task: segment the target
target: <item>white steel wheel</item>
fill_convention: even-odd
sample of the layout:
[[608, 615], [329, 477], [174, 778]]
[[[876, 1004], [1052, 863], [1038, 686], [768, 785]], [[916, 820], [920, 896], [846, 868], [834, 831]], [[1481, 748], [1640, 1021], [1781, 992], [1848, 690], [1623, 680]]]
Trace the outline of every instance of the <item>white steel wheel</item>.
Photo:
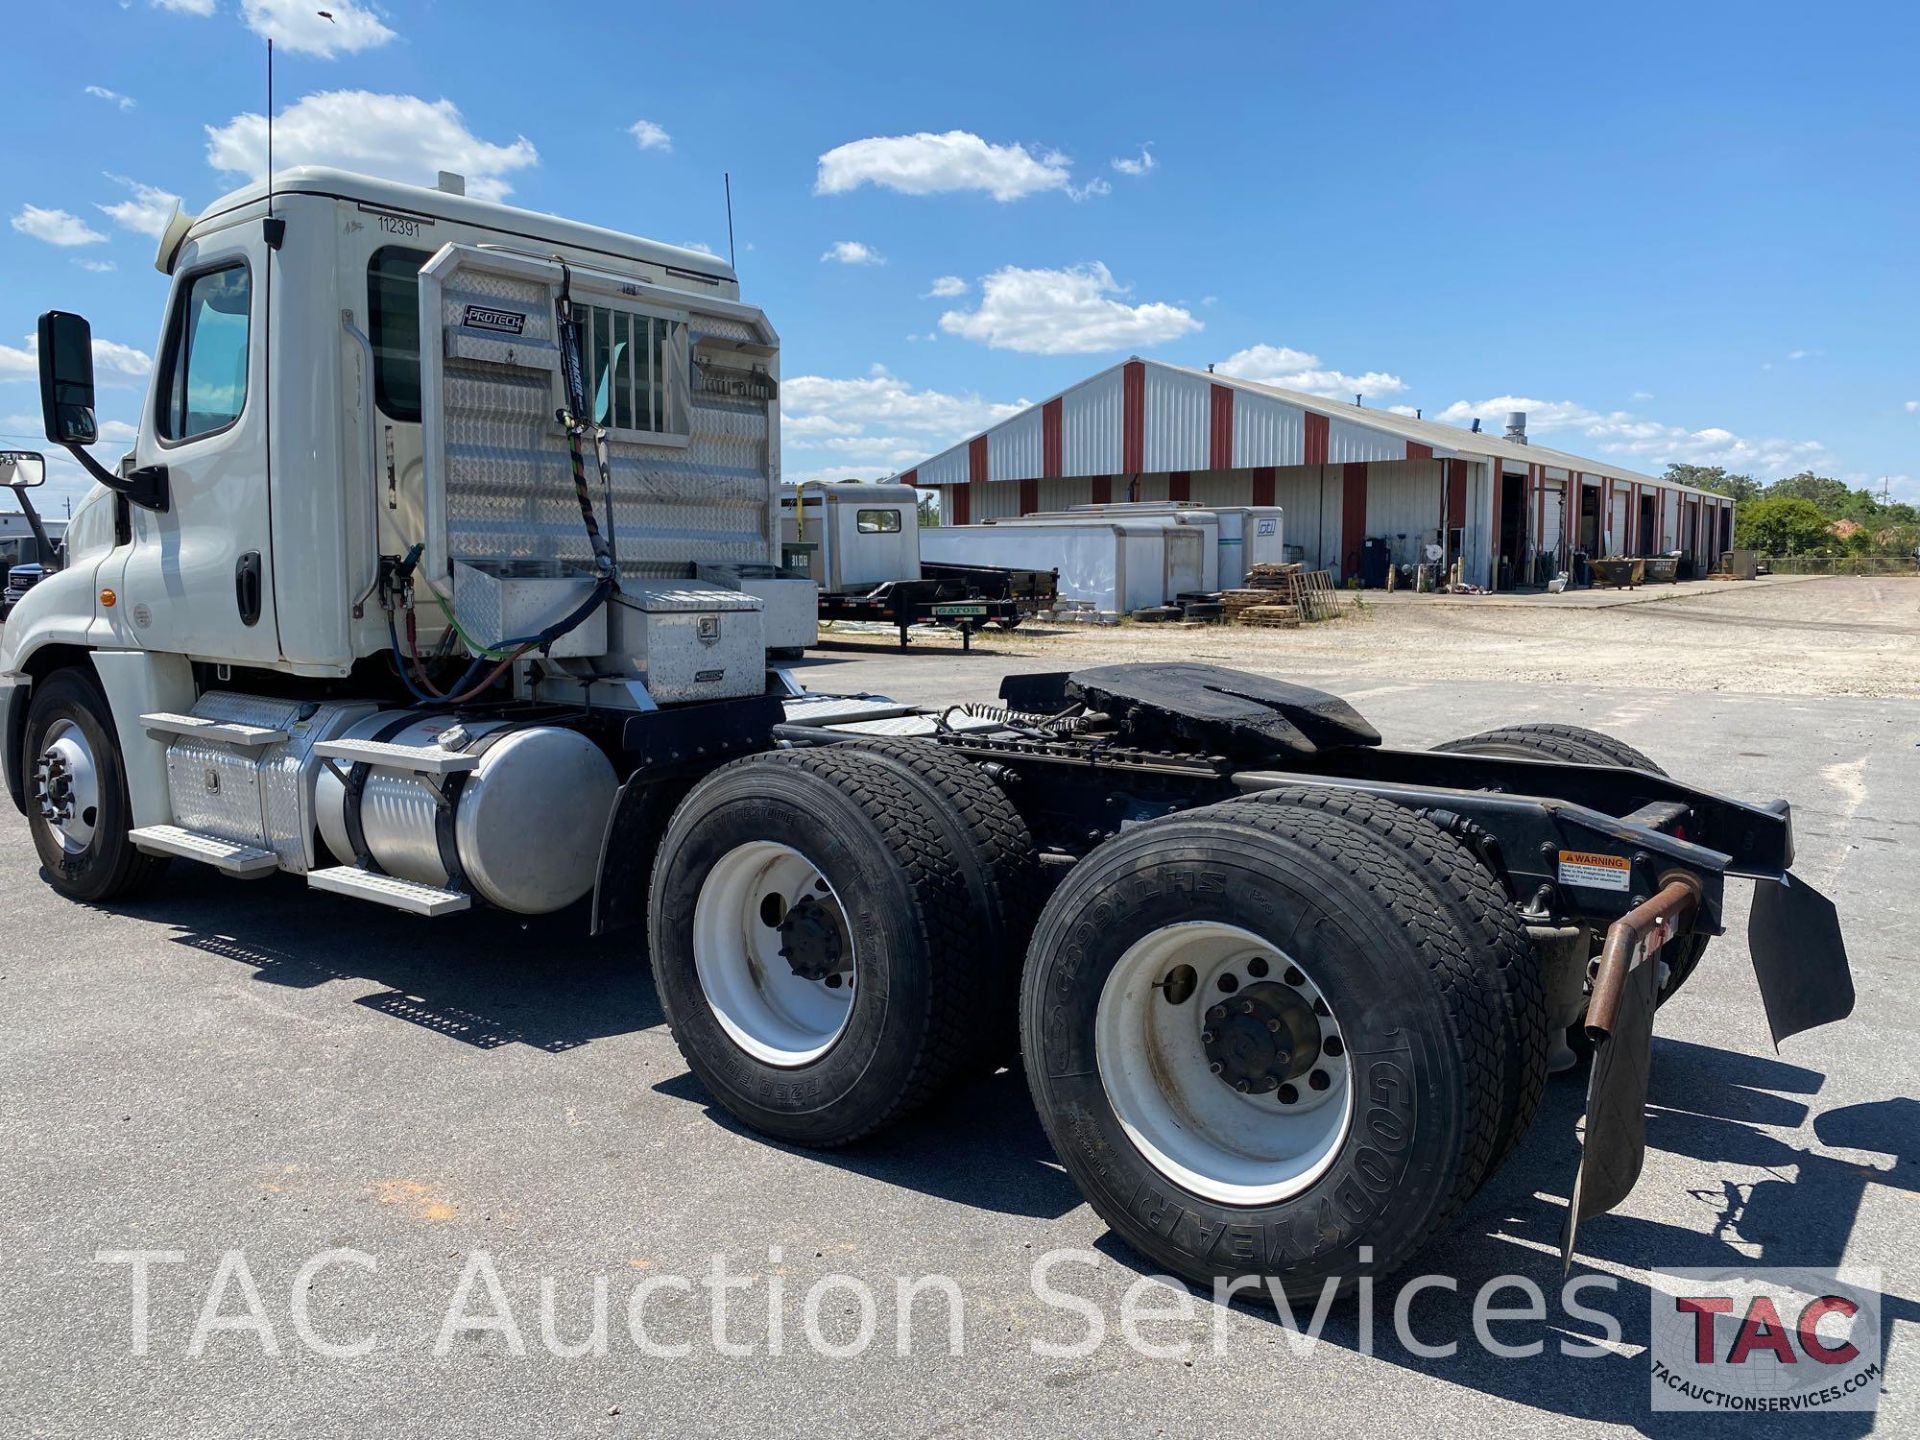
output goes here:
[[696, 973], [706, 1000], [723, 1031], [742, 1049], [765, 1064], [787, 1068], [807, 1065], [829, 1052], [846, 1028], [854, 1003], [855, 953], [846, 914], [836, 893], [817, 867], [797, 850], [777, 842], [759, 841], [736, 846], [714, 864], [700, 887], [694, 910], [692, 936]]
[[1218, 1204], [1268, 1206], [1303, 1192], [1327, 1171], [1340, 1151], [1354, 1112], [1349, 1060], [1337, 1017], [1310, 976], [1280, 951], [1247, 929], [1216, 922], [1184, 922], [1152, 931], [1129, 948], [1111, 970], [1098, 1001], [1094, 1035], [1100, 1079], [1118, 1120], [1144, 1159], [1165, 1179]]
[[98, 765], [85, 732], [71, 719], [59, 718], [46, 731], [35, 769], [35, 796], [42, 822], [67, 855], [83, 855], [93, 842], [99, 820], [100, 784]]

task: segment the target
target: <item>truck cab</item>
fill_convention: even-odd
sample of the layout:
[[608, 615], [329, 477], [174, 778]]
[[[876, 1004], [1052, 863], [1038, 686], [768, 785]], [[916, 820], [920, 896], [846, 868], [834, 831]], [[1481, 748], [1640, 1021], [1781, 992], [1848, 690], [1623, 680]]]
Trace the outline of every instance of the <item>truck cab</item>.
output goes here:
[[[34, 693], [61, 673], [98, 696], [134, 831], [174, 825], [182, 806], [177, 730], [150, 721], [155, 714], [193, 719], [263, 697], [298, 706], [351, 696], [364, 707], [413, 704], [434, 688], [432, 669], [558, 622], [596, 582], [623, 593], [576, 636], [543, 639], [534, 666], [502, 675], [521, 700], [627, 710], [760, 695], [766, 680], [759, 630], [767, 611], [813, 619], [812, 585], [778, 574], [778, 336], [723, 262], [702, 253], [468, 196], [454, 175], [430, 189], [320, 168], [295, 168], [221, 198], [196, 217], [176, 212], [159, 243], [155, 266], [170, 282], [133, 449], [111, 470], [94, 459], [90, 333], [82, 317], [54, 311], [41, 318], [42, 397], [49, 440], [67, 447], [100, 483], [74, 515], [68, 567], [24, 592], [0, 639], [0, 716], [10, 796], [30, 812], [38, 782], [27, 729]], [[700, 642], [726, 631], [726, 658]]]

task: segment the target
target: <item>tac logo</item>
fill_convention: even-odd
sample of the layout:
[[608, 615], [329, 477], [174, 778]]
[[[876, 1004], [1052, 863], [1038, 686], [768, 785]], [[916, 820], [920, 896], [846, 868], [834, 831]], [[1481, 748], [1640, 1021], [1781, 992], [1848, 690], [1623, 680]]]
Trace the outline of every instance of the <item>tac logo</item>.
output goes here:
[[1729, 1411], [1759, 1413], [1874, 1410], [1877, 1406], [1882, 1381], [1880, 1273], [1872, 1270], [1827, 1270], [1786, 1267], [1656, 1270], [1651, 1288], [1650, 1349], [1652, 1408], [1657, 1411]]

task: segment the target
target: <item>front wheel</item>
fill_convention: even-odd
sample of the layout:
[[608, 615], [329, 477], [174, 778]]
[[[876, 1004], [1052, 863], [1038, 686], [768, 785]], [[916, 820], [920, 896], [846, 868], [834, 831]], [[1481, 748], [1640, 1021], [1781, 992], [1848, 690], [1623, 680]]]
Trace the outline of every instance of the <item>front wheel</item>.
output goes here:
[[69, 670], [56, 672], [35, 686], [25, 726], [23, 765], [34, 844], [52, 886], [67, 897], [93, 904], [123, 898], [146, 886], [166, 863], [141, 854], [130, 841], [131, 805], [112, 717], [104, 697], [87, 676]]
[[1041, 914], [1022, 987], [1023, 1050], [1037, 1111], [1061, 1160], [1101, 1218], [1153, 1262], [1196, 1283], [1264, 1276], [1295, 1299], [1314, 1299], [1326, 1283], [1394, 1270], [1466, 1200], [1488, 1169], [1502, 1118], [1501, 1000], [1477, 966], [1472, 935], [1428, 874], [1385, 838], [1336, 814], [1276, 805], [1224, 805], [1143, 825], [1104, 844], [1075, 868]]

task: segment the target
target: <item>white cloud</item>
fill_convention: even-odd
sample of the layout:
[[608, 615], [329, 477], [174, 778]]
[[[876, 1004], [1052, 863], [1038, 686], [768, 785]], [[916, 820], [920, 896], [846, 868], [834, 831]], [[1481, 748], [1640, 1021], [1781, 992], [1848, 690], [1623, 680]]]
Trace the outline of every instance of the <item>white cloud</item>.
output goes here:
[[287, 50], [328, 59], [384, 46], [396, 36], [371, 10], [351, 0], [326, 0], [324, 8], [313, 0], [242, 0], [242, 10], [248, 27], [257, 35], [268, 37]]
[[819, 157], [815, 193], [842, 194], [868, 183], [909, 195], [926, 195], [959, 191], [983, 191], [1002, 203], [1045, 191], [1068, 187], [1071, 160], [1054, 150], [1029, 151], [1023, 144], [995, 145], [968, 131], [954, 130], [940, 134], [922, 132], [910, 135], [867, 138], [838, 146]]
[[1570, 400], [1546, 401], [1528, 397], [1498, 396], [1476, 404], [1454, 402], [1432, 418], [1462, 425], [1479, 416], [1485, 430], [1497, 430], [1509, 410], [1527, 411], [1529, 434], [1537, 438], [1549, 434], [1573, 436], [1573, 446], [1584, 452], [1617, 458], [1640, 470], [1657, 470], [1670, 462], [1720, 466], [1765, 480], [1811, 468], [1832, 470], [1835, 457], [1821, 442], [1773, 437], [1745, 437], [1718, 426], [1695, 428], [1658, 421], [1623, 410], [1600, 412]]
[[118, 269], [114, 261], [106, 260], [75, 259], [74, 263], [80, 268], [95, 273], [109, 273]]
[[[412, 183], [432, 184], [441, 168], [465, 174], [469, 195], [498, 201], [510, 192], [509, 173], [538, 164], [538, 152], [524, 136], [504, 146], [474, 136], [450, 100], [428, 101], [412, 95], [384, 95], [361, 91], [334, 91], [312, 94], [282, 111], [275, 124], [275, 164], [281, 167], [311, 163], [336, 164]], [[258, 113], [244, 113], [220, 127], [208, 126], [208, 162], [217, 170], [261, 178], [266, 166], [266, 122]]]
[[1920, 400], [1910, 400], [1904, 403], [1904, 408], [1907, 413], [1920, 413]]
[[137, 104], [133, 98], [97, 84], [89, 84], [84, 89], [84, 93], [92, 97], [100, 99], [116, 105], [123, 111], [131, 110]]
[[968, 434], [984, 428], [1023, 409], [1029, 402], [993, 403], [974, 393], [949, 393], [916, 387], [876, 364], [865, 377], [798, 376], [784, 381], [782, 397], [783, 468], [789, 481], [811, 478], [880, 478], [918, 462]]
[[643, 151], [648, 150], [671, 151], [671, 136], [665, 129], [656, 123], [645, 119], [638, 119], [628, 128], [628, 132], [634, 139], [638, 148]]
[[1796, 361], [1823, 356], [1826, 352], [1822, 348], [1803, 348], [1789, 351], [1787, 355], [1787, 360]]
[[946, 275], [935, 278], [930, 288], [921, 298], [953, 298], [966, 294], [969, 289], [968, 282], [960, 276], [952, 275]]
[[1642, 402], [1649, 401], [1655, 398], [1654, 393], [1641, 390], [1636, 390], [1629, 397], [1631, 401], [1638, 402]]
[[1092, 198], [1098, 198], [1111, 194], [1112, 185], [1102, 177], [1095, 176], [1084, 185], [1078, 187], [1070, 185], [1066, 186], [1066, 192], [1070, 199], [1077, 203]]
[[[144, 378], [152, 369], [152, 359], [145, 351], [95, 336], [92, 345], [97, 382], [110, 385], [116, 381]], [[0, 380], [31, 378], [38, 375], [37, 335], [28, 334], [23, 349], [0, 344]]]
[[1324, 366], [1320, 356], [1288, 347], [1261, 344], [1245, 348], [1216, 363], [1216, 371], [1242, 379], [1329, 398], [1350, 401], [1356, 393], [1375, 398], [1399, 394], [1409, 389], [1405, 381], [1394, 373], [1379, 371], [1352, 373]]
[[1155, 169], [1157, 164], [1151, 153], [1151, 141], [1142, 144], [1137, 158], [1117, 157], [1110, 160], [1110, 167], [1117, 172], [1131, 176], [1143, 176]]
[[1185, 308], [1158, 302], [1131, 305], [1113, 297], [1127, 294], [1104, 264], [1096, 262], [1058, 270], [1005, 267], [983, 278], [980, 303], [974, 311], [950, 310], [940, 316], [941, 330], [997, 348], [1033, 354], [1068, 354], [1151, 346], [1200, 330], [1203, 326]]
[[718, 258], [717, 252], [710, 245], [700, 241], [681, 241], [679, 247], [712, 257]]
[[205, 18], [214, 14], [217, 0], [149, 0], [153, 7], [163, 9], [171, 12]]
[[834, 243], [820, 257], [821, 263], [832, 262], [846, 265], [869, 266], [885, 265], [885, 258], [876, 250], [862, 241], [842, 240]]
[[94, 230], [78, 217], [62, 209], [48, 209], [28, 204], [11, 219], [12, 228], [20, 233], [56, 246], [71, 247], [105, 242], [106, 236]]
[[170, 192], [135, 181], [127, 177], [108, 173], [107, 177], [131, 191], [131, 198], [111, 205], [95, 206], [124, 229], [157, 238], [162, 235], [180, 198]]

